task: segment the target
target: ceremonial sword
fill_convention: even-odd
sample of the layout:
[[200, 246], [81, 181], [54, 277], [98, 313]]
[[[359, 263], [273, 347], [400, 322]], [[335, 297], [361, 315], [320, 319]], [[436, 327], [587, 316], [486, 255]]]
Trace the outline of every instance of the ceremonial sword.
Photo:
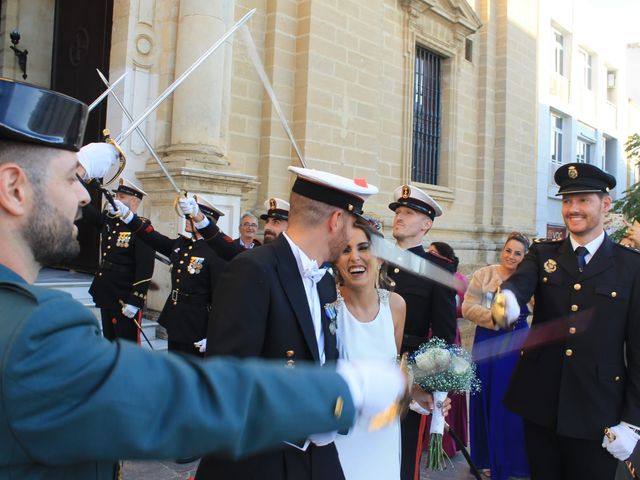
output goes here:
[[257, 11], [254, 7], [237, 22], [205, 52], [171, 84], [163, 92], [137, 119], [130, 124], [126, 130], [121, 133], [116, 139], [116, 143], [120, 144], [129, 137], [135, 129], [181, 84], [184, 80], [212, 54], [239, 28]]
[[306, 164], [285, 117], [283, 113], [272, 86], [267, 76], [266, 72], [257, 52], [257, 49], [248, 28], [244, 25], [241, 29], [240, 34], [247, 48], [247, 52], [262, 82], [264, 87], [270, 98], [273, 106], [288, 137], [303, 167], [306, 168]]
[[117, 79], [103, 92], [88, 106], [88, 112], [91, 112], [112, 90], [116, 86], [123, 80], [127, 73], [125, 72]]
[[[181, 193], [181, 190], [179, 189], [171, 175], [166, 168], [141, 130], [139, 126], [134, 129], [138, 133], [144, 144], [153, 157], [172, 186], [177, 193]], [[104, 84], [108, 87], [107, 92], [110, 93], [128, 120], [132, 122], [133, 118], [120, 99], [112, 89], [113, 85], [110, 85], [106, 78], [98, 68], [97, 73]]]

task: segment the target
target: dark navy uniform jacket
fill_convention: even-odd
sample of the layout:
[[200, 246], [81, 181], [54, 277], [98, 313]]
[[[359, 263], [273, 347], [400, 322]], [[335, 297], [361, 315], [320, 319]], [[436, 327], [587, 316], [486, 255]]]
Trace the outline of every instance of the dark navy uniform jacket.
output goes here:
[[[637, 251], [618, 245], [605, 235], [604, 241], [581, 273], [578, 269], [577, 258], [572, 249], [570, 240], [535, 243], [515, 273], [502, 285], [513, 292], [522, 305], [534, 294], [533, 327], [559, 319], [557, 324], [563, 333], [561, 340], [530, 348], [525, 345], [511, 380], [505, 401], [508, 408], [530, 421], [554, 430], [560, 435], [581, 439], [601, 440], [605, 427], [616, 425], [622, 420], [640, 426], [640, 255]], [[582, 312], [586, 317], [575, 316]]]
[[143, 242], [137, 241], [130, 228], [117, 217], [110, 217], [105, 211], [99, 212], [92, 205], [83, 206], [83, 219], [101, 229], [101, 250], [99, 267], [89, 291], [92, 296], [97, 307], [114, 310], [120, 310], [122, 306], [120, 302], [142, 308], [146, 300], [148, 288], [153, 274], [155, 260], [153, 249]]
[[[455, 310], [456, 306], [454, 290], [413, 274], [395, 266], [389, 266], [389, 276], [395, 284], [394, 291], [402, 296], [406, 303], [406, 317], [401, 352], [412, 352], [423, 343], [427, 341], [430, 328], [433, 336], [440, 338], [450, 344], [454, 343], [456, 335], [456, 317]], [[407, 250], [420, 256], [449, 271], [453, 271], [452, 264], [429, 253], [420, 245]]]
[[171, 290], [158, 320], [161, 325], [166, 328], [170, 339], [177, 342], [190, 343], [206, 338], [208, 321], [212, 306], [212, 295], [218, 279], [226, 263], [201, 239], [194, 241], [183, 236], [173, 239], [159, 233], [148, 223], [136, 216], [128, 225], [138, 238], [158, 252], [170, 258], [171, 262]]

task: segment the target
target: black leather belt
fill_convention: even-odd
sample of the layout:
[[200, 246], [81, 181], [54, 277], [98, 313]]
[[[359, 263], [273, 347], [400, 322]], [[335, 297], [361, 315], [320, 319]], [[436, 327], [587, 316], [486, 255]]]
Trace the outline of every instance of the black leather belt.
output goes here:
[[108, 270], [117, 272], [121, 272], [125, 273], [132, 272], [132, 266], [125, 265], [119, 264], [115, 264], [111, 262], [105, 261], [104, 261], [100, 264], [99, 269], [102, 270]]
[[202, 305], [208, 306], [211, 302], [211, 294], [189, 294], [182, 292], [177, 289], [171, 291], [170, 297], [174, 304], [181, 303], [181, 304]]

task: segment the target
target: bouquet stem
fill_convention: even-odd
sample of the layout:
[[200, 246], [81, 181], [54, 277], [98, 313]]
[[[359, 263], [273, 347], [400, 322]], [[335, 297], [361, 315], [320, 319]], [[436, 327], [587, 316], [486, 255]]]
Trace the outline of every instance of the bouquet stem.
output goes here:
[[431, 470], [438, 471], [444, 470], [446, 466], [446, 462], [445, 458], [448, 458], [445, 453], [442, 444], [445, 421], [442, 411], [442, 406], [447, 396], [447, 392], [433, 392], [434, 401], [435, 407], [432, 416], [427, 463], [427, 467]]

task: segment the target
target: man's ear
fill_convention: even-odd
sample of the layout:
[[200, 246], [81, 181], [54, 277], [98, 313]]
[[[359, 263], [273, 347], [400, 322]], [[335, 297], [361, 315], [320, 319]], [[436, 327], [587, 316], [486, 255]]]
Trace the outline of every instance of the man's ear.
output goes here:
[[611, 207], [612, 203], [612, 199], [611, 196], [607, 195], [603, 198], [603, 208], [605, 213], [607, 213]]
[[13, 163], [5, 163], [0, 166], [0, 208], [13, 215], [24, 215], [29, 207], [28, 193], [33, 189], [23, 169], [19, 166]]
[[343, 212], [339, 209], [336, 209], [329, 217], [327, 221], [328, 222], [329, 232], [334, 233], [337, 229], [338, 231], [338, 226], [340, 222], [340, 218], [344, 216]]
[[433, 221], [430, 217], [426, 216], [424, 217], [426, 217], [423, 224], [423, 228], [425, 235], [431, 229], [433, 224]]

